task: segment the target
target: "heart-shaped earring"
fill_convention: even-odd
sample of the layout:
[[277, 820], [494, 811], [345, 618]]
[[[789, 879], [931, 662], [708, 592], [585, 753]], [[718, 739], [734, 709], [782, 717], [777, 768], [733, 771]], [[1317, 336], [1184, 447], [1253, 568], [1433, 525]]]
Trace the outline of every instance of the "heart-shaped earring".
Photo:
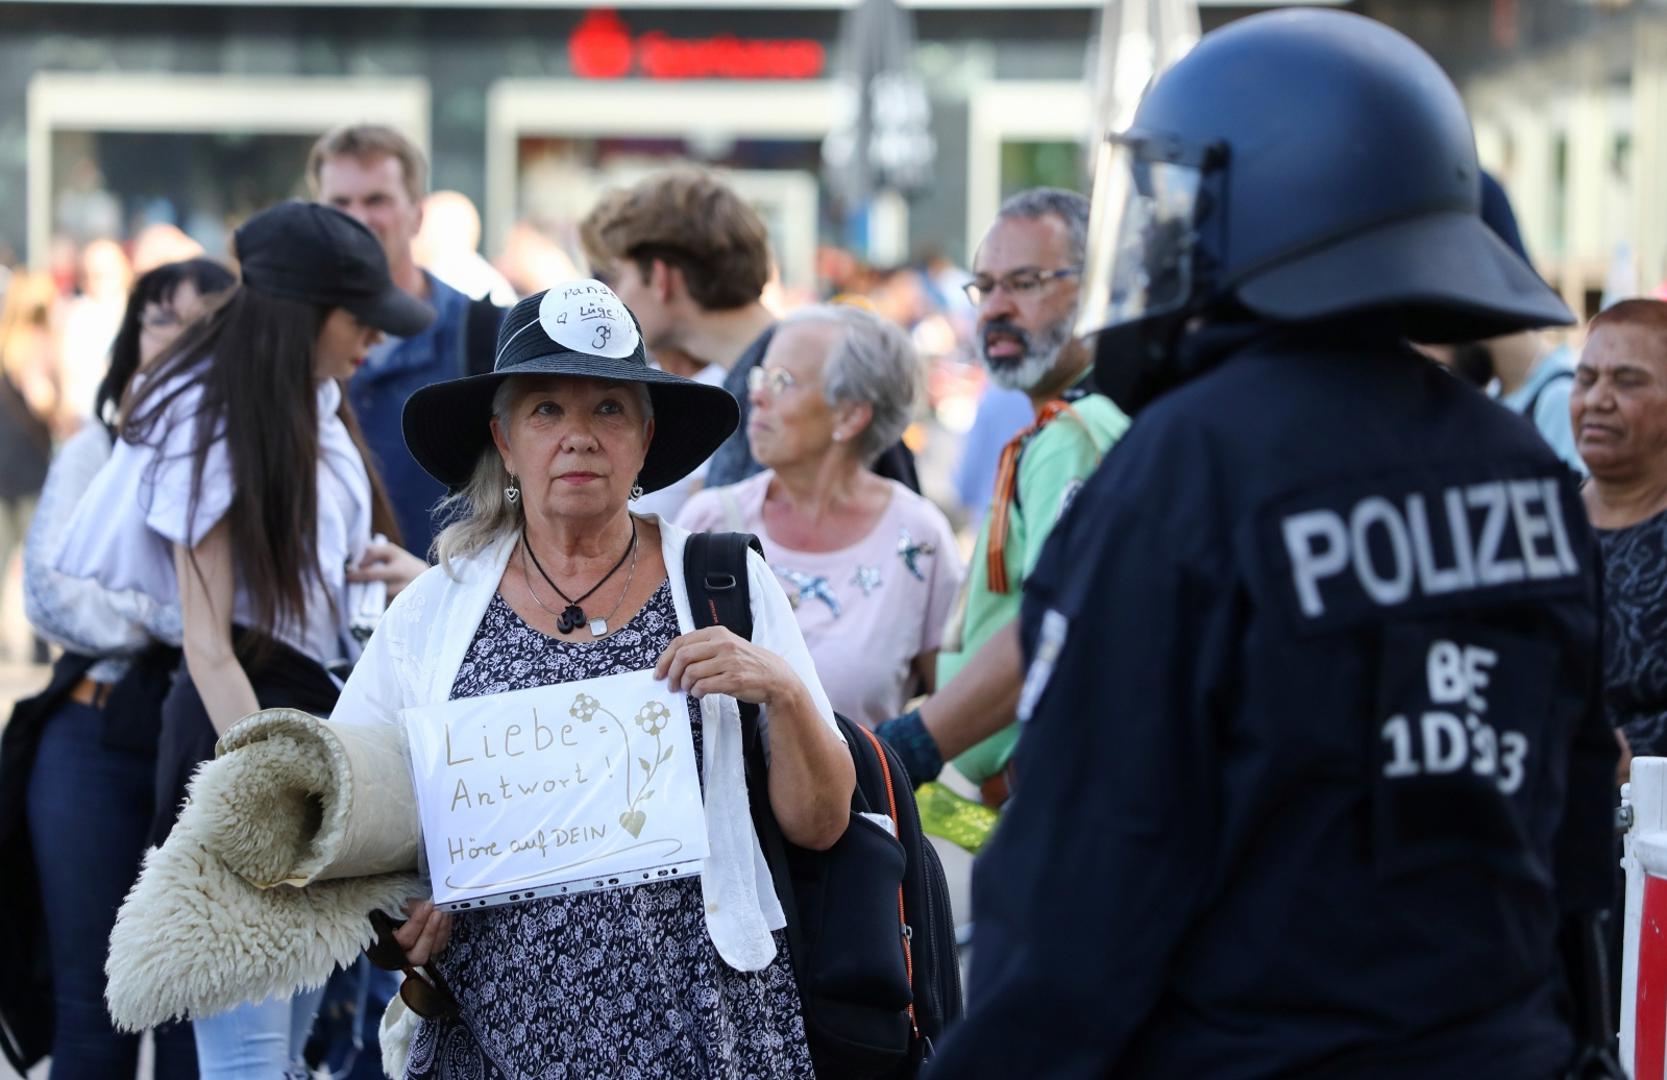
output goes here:
[[504, 495], [507, 501], [512, 505], [517, 503], [521, 495], [521, 491], [518, 485], [518, 481], [514, 474], [510, 474], [508, 486], [504, 490]]
[[630, 491], [630, 499], [634, 500], [641, 499], [645, 493], [640, 481], [633, 485]]

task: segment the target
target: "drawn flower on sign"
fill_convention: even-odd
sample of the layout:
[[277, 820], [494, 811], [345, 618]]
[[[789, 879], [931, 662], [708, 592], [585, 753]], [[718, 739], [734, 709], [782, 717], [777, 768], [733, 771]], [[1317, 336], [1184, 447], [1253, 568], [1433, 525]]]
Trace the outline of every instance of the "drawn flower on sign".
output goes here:
[[[582, 692], [575, 697], [569, 711], [571, 717], [589, 723], [598, 715], [616, 724], [624, 747], [625, 795], [626, 807], [619, 817], [620, 824], [634, 837], [639, 836], [648, 816], [639, 806], [654, 795], [652, 784], [661, 767], [673, 754], [673, 746], [666, 746], [662, 736], [672, 716], [672, 711], [660, 701], [649, 701], [642, 704], [634, 718], [637, 725], [655, 743], [652, 748], [634, 748], [628, 724], [619, 722], [618, 717], [596, 698]], [[640, 770], [641, 782], [633, 782], [633, 763]], [[596, 730], [604, 735], [609, 725], [601, 723]]]
[[652, 784], [662, 765], [672, 756], [673, 747], [665, 745], [662, 735], [672, 715], [671, 710], [661, 702], [649, 701], [640, 707], [634, 719], [639, 728], [655, 742], [651, 751], [644, 747], [637, 752], [634, 761], [641, 774], [641, 782], [633, 787], [632, 781], [633, 747], [627, 724], [620, 724], [622, 739], [626, 745], [626, 794], [629, 803], [619, 818], [621, 825], [634, 837], [639, 836], [646, 822], [646, 812], [639, 807], [654, 795]]
[[635, 718], [637, 724], [650, 736], [658, 736], [665, 726], [670, 717], [670, 712], [665, 705], [659, 702], [649, 702], [641, 708]]

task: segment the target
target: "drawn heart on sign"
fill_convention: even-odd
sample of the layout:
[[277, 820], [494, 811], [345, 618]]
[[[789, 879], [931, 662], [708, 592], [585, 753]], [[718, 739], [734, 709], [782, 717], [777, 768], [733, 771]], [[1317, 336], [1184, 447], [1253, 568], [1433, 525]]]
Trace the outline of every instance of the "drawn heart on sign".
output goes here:
[[638, 838], [646, 822], [646, 813], [641, 810], [635, 810], [622, 813], [619, 819], [620, 823], [634, 838]]

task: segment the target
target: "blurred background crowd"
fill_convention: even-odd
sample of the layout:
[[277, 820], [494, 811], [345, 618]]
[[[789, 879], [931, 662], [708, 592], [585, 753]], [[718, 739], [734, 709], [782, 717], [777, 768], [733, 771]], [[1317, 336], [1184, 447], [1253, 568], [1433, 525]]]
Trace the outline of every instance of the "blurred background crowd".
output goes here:
[[[0, 660], [11, 666], [15, 694], [34, 676], [27, 668], [48, 662], [48, 649], [25, 627], [17, 582], [19, 549], [53, 449], [91, 420], [96, 394], [135, 279], [159, 266], [209, 254], [226, 262], [224, 224], [217, 219], [200, 231], [208, 245], [171, 222], [150, 222], [78, 242], [69, 232], [55, 234], [48, 266], [34, 270], [23, 262], [0, 271], [0, 359], [16, 393], [3, 396], [7, 414], [0, 426], [0, 553], [8, 582], [0, 598], [4, 621]], [[835, 297], [867, 308], [906, 329], [927, 366], [927, 406], [905, 438], [920, 459], [926, 492], [963, 527], [974, 526], [987, 502], [999, 447], [1030, 420], [1030, 406], [1022, 393], [989, 388], [971, 342], [975, 312], [962, 287], [971, 275], [938, 253], [914, 262], [878, 266], [850, 250], [826, 243], [815, 250], [815, 287], [787, 287], [777, 279], [765, 293], [765, 305], [779, 316], [820, 298]], [[539, 238], [513, 245], [491, 260], [479, 252], [480, 218], [472, 200], [458, 191], [437, 191], [424, 199], [423, 227], [413, 248], [418, 266], [473, 298], [487, 295], [500, 304], [590, 272], [582, 252], [572, 254], [528, 225], [516, 227]], [[120, 201], [106, 189], [81, 204], [103, 203], [114, 213]], [[981, 454], [967, 440], [976, 425]]]

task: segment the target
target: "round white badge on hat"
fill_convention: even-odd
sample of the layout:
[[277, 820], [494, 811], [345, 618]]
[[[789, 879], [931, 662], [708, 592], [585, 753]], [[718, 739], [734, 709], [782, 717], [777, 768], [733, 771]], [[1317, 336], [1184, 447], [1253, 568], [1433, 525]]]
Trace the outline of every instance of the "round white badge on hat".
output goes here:
[[625, 359], [637, 350], [639, 337], [635, 322], [617, 295], [600, 281], [592, 279], [555, 285], [548, 290], [539, 307], [539, 323], [551, 340], [572, 351], [615, 359]]

